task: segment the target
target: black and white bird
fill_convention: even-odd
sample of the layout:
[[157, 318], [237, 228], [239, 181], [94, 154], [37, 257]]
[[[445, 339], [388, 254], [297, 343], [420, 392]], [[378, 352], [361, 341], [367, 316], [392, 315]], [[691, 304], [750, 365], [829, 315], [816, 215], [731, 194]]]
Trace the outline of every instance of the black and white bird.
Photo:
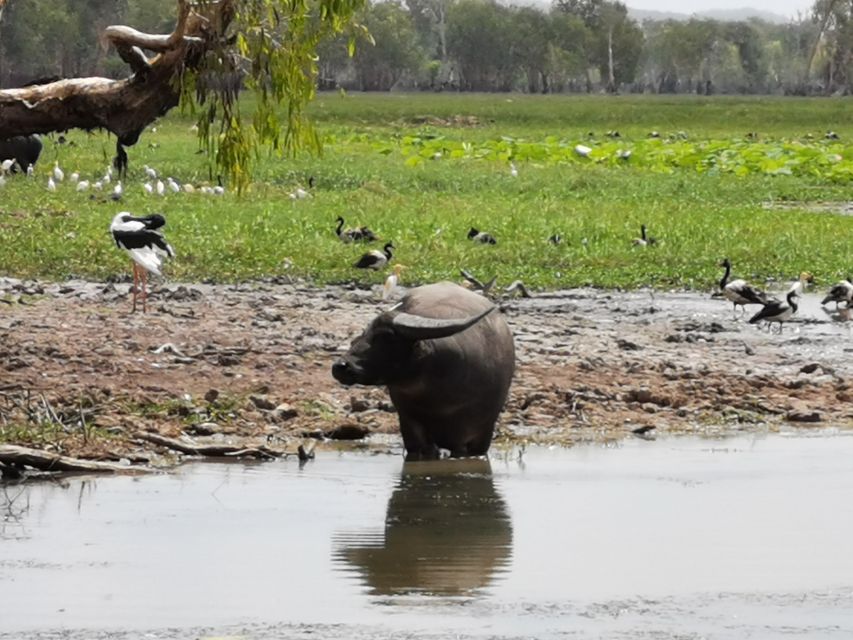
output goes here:
[[341, 241], [346, 243], [362, 241], [369, 242], [377, 240], [377, 237], [372, 230], [365, 226], [344, 229], [344, 219], [339, 215], [336, 220], [337, 225], [335, 231], [336, 234]]
[[790, 319], [798, 311], [798, 306], [796, 302], [797, 294], [796, 290], [790, 290], [786, 297], [786, 302], [782, 302], [777, 300], [773, 300], [765, 304], [761, 310], [750, 318], [749, 323], [754, 324], [762, 321], [767, 322], [772, 330], [772, 322], [778, 322], [780, 334], [782, 331], [782, 323]]
[[724, 275], [719, 284], [720, 289], [724, 297], [733, 303], [733, 313], [736, 312], [737, 306], [740, 305], [745, 313], [745, 305], [750, 304], [767, 304], [769, 300], [767, 294], [747, 284], [745, 280], [741, 279], [737, 279], [729, 281], [731, 270], [731, 264], [730, 259], [726, 258], [719, 264], [726, 269]]
[[560, 245], [562, 242], [562, 238], [561, 234], [558, 233], [554, 233], [556, 234], [552, 234], [548, 239], [548, 242], [553, 245]]
[[166, 241], [161, 230], [165, 223], [165, 218], [160, 214], [137, 217], [128, 212], [120, 212], [114, 217], [110, 227], [110, 231], [117, 246], [127, 252], [133, 262], [133, 313], [136, 309], [137, 295], [140, 281], [142, 285], [142, 296], [143, 312], [147, 311], [147, 273], [151, 272], [159, 276], [163, 258], [168, 257], [173, 258], [175, 254], [173, 248]]
[[632, 244], [635, 246], [647, 246], [656, 245], [657, 239], [647, 234], [647, 228], [643, 223], [641, 226], [641, 237], [633, 239]]
[[846, 302], [848, 307], [853, 307], [853, 280], [849, 278], [839, 282], [831, 288], [826, 297], [822, 300], [821, 304], [825, 305], [830, 302], [835, 302], [836, 310], [840, 302]]
[[357, 268], [361, 268], [378, 270], [384, 267], [392, 258], [392, 252], [391, 250], [395, 248], [392, 242], [388, 242], [383, 246], [383, 251], [373, 250], [363, 254], [354, 266]]
[[479, 242], [479, 243], [495, 245], [497, 241], [496, 241], [495, 237], [488, 233], [480, 231], [473, 227], [471, 227], [467, 235], [467, 238], [475, 242]]

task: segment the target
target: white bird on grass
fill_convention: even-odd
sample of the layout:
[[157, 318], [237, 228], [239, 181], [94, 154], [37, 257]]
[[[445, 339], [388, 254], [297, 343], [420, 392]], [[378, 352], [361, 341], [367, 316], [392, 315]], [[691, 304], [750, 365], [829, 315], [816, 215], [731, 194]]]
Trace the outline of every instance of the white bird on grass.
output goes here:
[[152, 180], [156, 180], [158, 176], [157, 172], [146, 164], [143, 168], [147, 177]]
[[101, 191], [103, 187], [103, 185], [101, 181], [96, 181], [92, 186], [94, 190]]
[[90, 186], [90, 182], [85, 180], [80, 180], [82, 181], [77, 182], [76, 189], [77, 192], [84, 192], [88, 190]]
[[510, 162], [510, 173], [511, 177], [516, 178], [518, 177], [518, 170], [514, 162]]
[[188, 183], [185, 183], [182, 188], [185, 193], [191, 194], [195, 192], [195, 189], [193, 185]]
[[70, 175], [69, 179], [71, 183], [76, 184], [78, 183], [79, 179], [79, 172], [75, 172]]
[[52, 176], [48, 178], [47, 187], [47, 189], [52, 192], [55, 192], [57, 187], [53, 177]]
[[26, 172], [28, 178], [33, 178], [34, 176], [34, 165], [30, 163], [27, 167]]
[[181, 189], [180, 185], [172, 178], [170, 176], [167, 180], [167, 185], [170, 190], [175, 193], [180, 193]]
[[226, 192], [225, 191], [224, 187], [218, 185], [213, 187], [212, 192], [213, 195], [222, 195]]
[[150, 182], [145, 182], [147, 183], [143, 183], [142, 187], [145, 193], [151, 196], [154, 192], [154, 188]]
[[115, 186], [112, 193], [112, 198], [116, 200], [121, 199], [123, 192], [123, 187], [120, 179]]
[[299, 200], [307, 198], [310, 196], [309, 192], [304, 189], [298, 186], [294, 191], [289, 194], [290, 200]]
[[53, 171], [53, 177], [56, 182], [62, 182], [64, 178], [64, 173], [59, 166], [58, 161], [56, 161]]
[[165, 224], [165, 218], [160, 214], [138, 217], [128, 212], [120, 212], [114, 218], [110, 226], [110, 231], [118, 247], [126, 251], [133, 261], [133, 305], [132, 312], [136, 312], [137, 297], [140, 281], [142, 285], [142, 295], [143, 313], [147, 311], [147, 277], [148, 271], [159, 276], [163, 258], [168, 257], [174, 258], [174, 249], [166, 242], [161, 229]]
[[159, 178], [156, 183], [156, 189], [157, 195], [162, 196], [165, 194], [165, 186], [161, 179], [160, 181]]
[[0, 165], [0, 170], [4, 174], [10, 174], [11, 170], [14, 165], [16, 161], [14, 158], [4, 159]]

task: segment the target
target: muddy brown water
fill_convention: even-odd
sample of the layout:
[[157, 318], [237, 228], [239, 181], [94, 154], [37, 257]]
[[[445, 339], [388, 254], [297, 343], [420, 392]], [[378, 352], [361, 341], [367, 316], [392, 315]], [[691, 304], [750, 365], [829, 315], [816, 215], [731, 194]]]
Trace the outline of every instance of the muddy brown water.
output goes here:
[[679, 438], [651, 441], [632, 439], [616, 445], [493, 452], [491, 461], [447, 461], [406, 465], [396, 456], [328, 452], [301, 468], [294, 462], [258, 464], [189, 464], [174, 473], [140, 478], [80, 478], [0, 489], [0, 638], [399, 638], [848, 638], [853, 636], [853, 436], [824, 431], [807, 437], [803, 432], [716, 440]]

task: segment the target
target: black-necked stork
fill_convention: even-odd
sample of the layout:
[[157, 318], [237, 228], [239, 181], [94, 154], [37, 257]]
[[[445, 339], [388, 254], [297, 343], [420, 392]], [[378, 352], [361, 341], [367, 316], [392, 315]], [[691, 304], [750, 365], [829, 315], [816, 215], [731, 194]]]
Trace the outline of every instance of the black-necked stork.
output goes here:
[[497, 241], [496, 241], [495, 237], [488, 233], [480, 231], [473, 227], [471, 227], [467, 235], [467, 238], [475, 242], [479, 242], [479, 243], [495, 245]]
[[848, 308], [853, 307], [853, 279], [849, 278], [839, 282], [831, 288], [826, 297], [822, 300], [821, 304], [825, 305], [830, 302], [835, 302], [836, 310], [840, 302], [847, 302]]
[[766, 303], [760, 311], [750, 318], [749, 323], [755, 324], [761, 321], [768, 322], [771, 328], [774, 321], [779, 323], [780, 334], [782, 331], [782, 323], [790, 319], [798, 310], [798, 306], [795, 301], [797, 295], [797, 291], [793, 289], [788, 292], [786, 298], [786, 302], [775, 300]]
[[354, 266], [357, 268], [367, 268], [377, 270], [385, 266], [392, 257], [392, 253], [391, 249], [395, 248], [392, 242], [388, 242], [383, 246], [383, 251], [373, 250], [362, 255], [358, 261]]
[[731, 269], [730, 259], [726, 258], [719, 265], [725, 268], [725, 273], [719, 284], [720, 289], [724, 297], [733, 302], [733, 312], [735, 312], [738, 305], [742, 306], [744, 312], [746, 304], [760, 304], [764, 305], [768, 303], [768, 295], [746, 283], [743, 279], [729, 280]]
[[174, 250], [166, 241], [161, 230], [165, 223], [165, 218], [160, 214], [137, 217], [128, 212], [120, 212], [114, 218], [110, 226], [110, 231], [118, 247], [126, 251], [133, 262], [133, 312], [135, 312], [139, 282], [142, 283], [143, 312], [147, 312], [147, 271], [159, 275], [163, 257], [174, 257]]

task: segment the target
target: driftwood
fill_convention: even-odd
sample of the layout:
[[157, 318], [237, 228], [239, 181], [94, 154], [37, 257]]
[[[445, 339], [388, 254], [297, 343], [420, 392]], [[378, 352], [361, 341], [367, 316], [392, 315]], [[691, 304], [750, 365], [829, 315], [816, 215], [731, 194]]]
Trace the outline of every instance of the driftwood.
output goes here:
[[62, 472], [133, 474], [147, 473], [153, 471], [148, 468], [85, 460], [42, 451], [15, 445], [0, 445], [0, 464], [15, 468], [19, 468], [23, 466], [30, 467], [41, 471]]
[[[144, 128], [178, 104], [180, 96], [180, 78], [185, 71], [200, 68], [208, 50], [221, 42], [234, 15], [234, 0], [221, 0], [194, 6], [187, 0], [177, 0], [178, 17], [174, 31], [167, 35], [145, 34], [126, 26], [109, 26], [103, 32], [103, 41], [115, 47], [121, 57], [131, 68], [132, 76], [119, 80], [98, 77], [65, 79], [50, 83], [0, 91], [0, 139], [18, 135], [62, 131], [72, 128], [90, 129], [103, 128], [116, 135], [121, 146], [135, 144]], [[150, 59], [144, 51], [154, 52]]]
[[135, 438], [162, 446], [170, 450], [189, 455], [208, 457], [250, 457], [262, 459], [271, 459], [297, 455], [293, 453], [269, 448], [265, 446], [251, 447], [223, 444], [189, 444], [183, 441], [165, 437], [152, 433], [143, 432], [135, 434]]

